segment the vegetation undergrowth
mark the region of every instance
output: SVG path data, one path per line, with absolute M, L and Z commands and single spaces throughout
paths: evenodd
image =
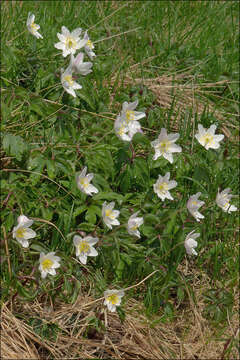
M 2 3 L 2 65 L 1 72 L 2 94 L 2 170 L 1 183 L 2 239 L 1 261 L 2 273 L 2 303 L 12 301 L 30 302 L 36 300 L 51 304 L 59 301 L 74 304 L 80 296 L 89 291 L 98 300 L 107 289 L 124 289 L 138 283 L 156 270 L 144 283 L 125 292 L 121 306 L 116 308 L 120 317 L 124 320 L 124 306 L 130 298 L 141 301 L 145 307 L 147 315 L 156 314 L 159 322 L 167 322 L 176 318 L 181 310 L 188 306 L 189 294 L 196 301 L 192 284 L 196 273 L 200 280 L 206 274 L 211 280 L 211 287 L 204 291 L 204 315 L 216 328 L 225 328 L 234 308 L 234 293 L 238 280 L 238 212 L 226 213 L 215 202 L 218 191 L 231 188 L 233 196 L 231 203 L 237 205 L 238 183 L 238 126 L 239 90 L 238 3 L 229 1 L 217 2 L 180 1 L 104 2 L 19 1 Z M 69 64 L 69 56 L 64 58 L 54 46 L 63 25 L 71 31 L 79 27 L 86 29 L 95 46 L 92 72 L 86 76 L 80 76 L 75 79 L 82 86 L 73 97 L 65 91 L 61 83 L 61 69 L 66 69 Z M 123 141 L 115 135 L 114 124 L 125 100 L 130 103 L 138 99 L 137 111 L 147 114 L 140 120 L 142 131 L 135 134 L 130 142 Z M 182 147 L 182 152 L 173 155 L 173 164 L 163 157 L 153 160 L 154 152 L 151 142 L 157 139 L 163 127 L 167 132 L 180 134 L 177 144 Z M 34 220 L 32 227 L 38 236 L 30 240 L 29 248 L 23 248 L 12 233 L 18 217 L 23 214 Z M 83 265 L 76 256 L 73 238 L 90 235 L 100 240 L 95 246 L 99 256 L 89 258 Z M 195 138 L 200 123 L 206 128 L 216 124 L 218 134 L 225 134 L 219 148 L 206 150 Z M 53 252 L 62 259 L 56 274 L 42 279 L 39 269 L 39 254 Z M 164 176 L 167 172 L 177 185 L 171 192 L 173 200 L 161 200 L 153 189 L 159 175 Z M 109 230 L 102 218 L 102 203 L 113 201 L 120 212 L 118 225 Z M 94 173 L 92 183 L 99 192 L 90 196 L 80 191 L 75 178 L 86 165 L 88 173 Z M 200 211 L 205 216 L 199 223 L 189 212 L 186 205 L 189 197 L 199 192 L 204 203 Z M 184 246 L 186 236 L 193 231 L 199 233 L 197 250 L 198 255 L 189 259 Z M 127 230 L 128 218 L 138 211 L 144 222 L 139 228 L 141 237 L 131 236 Z M 26 22 L 29 12 L 34 13 L 44 39 L 37 39 L 28 32 Z M 186 275 L 180 270 L 186 256 L 194 272 Z M 99 327 L 98 317 L 90 320 Z

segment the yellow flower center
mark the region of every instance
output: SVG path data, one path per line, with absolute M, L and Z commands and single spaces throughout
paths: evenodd
M 64 78 L 65 81 L 67 82 L 69 86 L 73 86 L 74 81 L 73 80 L 71 75 L 66 75 Z
M 80 253 L 88 253 L 90 248 L 90 246 L 86 241 L 82 241 L 79 245 L 78 248 Z
M 88 46 L 91 50 L 93 48 L 93 44 L 91 40 L 88 40 L 86 44 L 86 46 Z
M 134 119 L 134 111 L 129 110 L 127 111 L 126 112 L 126 116 L 127 122 L 135 120 Z
M 170 142 L 168 141 L 162 141 L 159 145 L 159 147 L 160 151 L 165 152 L 167 151 L 170 145 Z
M 208 145 L 214 144 L 213 136 L 209 134 L 204 134 L 206 135 L 202 136 L 201 141 L 205 143 L 205 145 L 209 144 Z
M 76 46 L 76 42 L 73 38 L 69 37 L 66 39 L 66 40 L 65 44 L 68 49 L 75 48 Z
M 112 214 L 112 210 L 106 210 L 105 213 L 106 217 L 109 217 L 110 219 L 114 219 L 114 215 Z
M 137 230 L 138 226 L 139 225 L 135 225 L 131 227 L 132 232 L 133 231 Z
M 26 228 L 22 227 L 20 227 L 16 232 L 16 236 L 20 238 L 24 238 L 26 232 Z
M 44 259 L 46 260 L 43 260 L 41 265 L 42 265 L 43 270 L 47 270 L 51 269 L 52 265 L 53 265 L 53 261 L 49 259 Z
M 118 295 L 116 294 L 111 294 L 113 295 L 109 295 L 107 298 L 107 302 L 108 301 L 114 305 L 118 303 L 119 299 Z
M 88 187 L 89 183 L 87 179 L 88 178 L 81 178 L 79 181 L 79 182 L 84 188 Z
M 37 26 L 34 22 L 30 25 L 33 30 L 37 30 Z
M 168 184 L 165 182 L 162 183 L 158 185 L 158 190 L 163 193 L 166 193 L 164 192 L 168 191 Z

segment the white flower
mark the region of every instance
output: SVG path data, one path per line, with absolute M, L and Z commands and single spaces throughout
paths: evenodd
M 84 39 L 86 42 L 85 46 L 84 47 L 87 54 L 91 60 L 97 55 L 91 50 L 94 49 L 94 46 L 87 33 L 87 31 L 85 31 L 84 38 Z
M 104 305 L 107 305 L 109 311 L 114 312 L 116 311 L 116 306 L 119 306 L 121 303 L 121 299 L 124 295 L 124 290 L 107 290 L 104 292 L 105 302 L 104 300 Z
M 218 149 L 220 146 L 219 142 L 223 140 L 224 136 L 225 135 L 215 135 L 215 131 L 217 127 L 216 125 L 211 125 L 209 129 L 205 129 L 201 124 L 198 124 L 198 131 L 199 131 L 195 136 L 195 137 L 201 145 L 205 147 L 206 151 L 207 150 L 210 148 L 214 149 Z
M 73 96 L 76 97 L 76 94 L 74 90 L 83 88 L 82 87 L 82 86 L 73 80 L 72 76 L 73 70 L 71 65 L 63 72 L 62 73 L 61 78 L 61 82 L 64 89 L 67 92 Z
M 63 34 L 57 33 L 57 35 L 60 41 L 53 46 L 56 46 L 54 47 L 63 51 L 62 55 L 65 57 L 70 54 L 75 54 L 76 51 L 81 48 L 85 46 L 87 40 L 83 39 L 80 39 L 80 35 L 83 29 L 79 28 L 78 28 L 74 30 L 70 33 L 70 31 L 64 26 L 63 25 L 61 29 Z
M 157 160 L 161 155 L 171 163 L 173 163 L 173 157 L 172 153 L 179 152 L 183 151 L 181 147 L 175 144 L 175 141 L 177 141 L 179 137 L 179 133 L 172 133 L 168 135 L 167 136 L 167 132 L 165 128 L 162 128 L 160 134 L 157 139 L 152 142 L 151 141 L 151 146 L 154 147 L 155 151 L 155 155 L 153 156 L 153 160 Z
M 87 167 L 84 167 L 80 174 L 76 176 L 78 177 L 76 179 L 77 181 L 77 185 L 80 190 L 84 193 L 88 195 L 92 196 L 92 193 L 98 193 L 98 189 L 91 184 L 90 183 L 94 176 L 92 173 L 90 173 L 86 175 L 87 171 Z
M 102 215 L 104 223 L 111 229 L 112 229 L 112 225 L 120 225 L 119 221 L 115 218 L 119 217 L 120 211 L 116 210 L 113 210 L 114 206 L 115 206 L 115 202 L 111 202 L 108 204 L 105 202 L 104 201 L 102 208 Z
M 29 219 L 24 215 L 22 215 L 18 217 L 17 222 L 18 220 L 18 224 L 17 226 L 13 228 L 13 238 L 17 238 L 15 239 L 25 248 L 27 248 L 29 245 L 28 239 L 30 239 L 36 237 L 36 232 L 29 228 L 33 223 L 34 221 Z
M 80 258 L 79 259 L 82 264 L 86 264 L 87 262 L 87 257 L 89 256 L 94 257 L 98 255 L 98 253 L 94 247 L 92 246 L 95 245 L 98 241 L 99 240 L 98 238 L 94 238 L 90 236 L 85 236 L 87 237 L 82 238 L 79 236 L 75 235 L 73 239 L 74 244 L 76 248 L 76 256 Z
M 71 54 L 71 59 L 70 64 L 71 68 L 72 66 L 73 72 L 76 72 L 82 75 L 86 75 L 93 71 L 91 69 L 91 68 L 93 64 L 90 62 L 83 62 L 84 55 L 81 51 L 76 57 L 75 59 L 73 54 Z
M 201 192 L 199 192 L 191 196 L 190 197 L 187 203 L 187 208 L 191 214 L 199 223 L 200 220 L 198 219 L 203 219 L 204 217 L 198 210 L 201 206 L 205 204 L 205 202 L 198 200 L 198 198 L 201 194 Z
M 188 234 L 185 240 L 184 244 L 186 251 L 188 255 L 197 255 L 197 253 L 194 248 L 196 248 L 198 244 L 196 240 L 194 240 L 200 236 L 200 233 L 193 233 L 196 231 L 194 230 Z
M 120 114 L 120 115 L 123 121 L 124 119 L 127 125 L 128 124 L 133 121 L 137 121 L 145 117 L 147 115 L 143 112 L 134 111 L 138 104 L 138 100 L 133 101 L 132 103 L 124 102 L 122 106 L 122 110 Z
M 165 199 L 166 198 L 170 200 L 173 200 L 173 198 L 168 190 L 169 190 L 177 186 L 177 182 L 173 180 L 169 182 L 170 174 L 168 171 L 163 178 L 160 174 L 157 181 L 153 186 L 154 190 L 154 191 L 161 200 L 164 201 Z
M 237 207 L 233 205 L 230 204 L 230 201 L 233 195 L 232 195 L 228 193 L 232 190 L 230 188 L 226 188 L 226 189 L 219 193 L 219 190 L 216 198 L 216 202 L 218 206 L 222 208 L 224 212 L 226 212 L 230 213 L 237 210 Z
M 41 277 L 45 279 L 48 273 L 51 275 L 56 275 L 56 273 L 55 269 L 60 267 L 59 261 L 60 263 L 61 259 L 61 258 L 57 256 L 55 256 L 55 252 L 51 252 L 45 255 L 45 254 L 41 252 L 39 262 L 40 262 L 39 269 L 41 272 Z
M 124 141 L 131 141 L 134 135 L 138 132 L 142 132 L 140 123 L 137 121 L 146 116 L 145 113 L 141 112 L 134 111 L 138 104 L 138 100 L 137 100 L 132 103 L 124 102 L 122 106 L 122 110 L 120 114 L 118 115 L 114 124 L 114 126 L 115 132 L 118 137 Z
M 30 13 L 28 13 L 27 23 L 26 24 L 29 31 L 29 32 L 37 38 L 40 39 L 38 38 L 43 38 L 41 34 L 36 30 L 39 30 L 40 28 L 40 26 L 34 23 L 35 17 L 35 15 Z
M 139 211 L 130 216 L 130 217 L 128 221 L 127 229 L 129 234 L 132 235 L 134 235 L 140 238 L 140 232 L 138 231 L 138 227 L 143 224 L 143 218 L 141 217 L 137 217 Z

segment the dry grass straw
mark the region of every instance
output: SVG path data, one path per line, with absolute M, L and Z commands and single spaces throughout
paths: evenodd
M 181 123 L 180 121 L 186 112 L 192 114 L 191 122 L 194 123 L 195 114 L 201 115 L 204 111 L 206 109 L 216 117 L 222 124 L 221 129 L 225 136 L 234 140 L 231 136 L 230 128 L 238 128 L 238 125 L 228 120 L 240 115 L 237 113 L 230 113 L 224 110 L 217 108 L 215 100 L 220 100 L 226 104 L 226 100 L 221 95 L 230 85 L 229 80 L 223 80 L 213 83 L 214 82 L 199 81 L 202 75 L 191 75 L 192 68 L 186 69 L 186 71 L 171 73 L 173 74 L 165 74 L 151 78 L 147 78 L 139 77 L 139 72 L 140 64 L 135 64 L 130 67 L 128 72 L 119 76 L 122 80 L 116 88 L 116 79 L 118 75 L 114 75 L 111 80 L 111 84 L 113 88 L 111 99 L 113 100 L 120 84 L 126 87 L 130 85 L 136 85 L 138 84 L 146 87 L 156 95 L 155 105 L 165 109 L 171 109 L 174 99 L 174 106 L 171 118 L 171 129 L 177 131 Z M 146 61 L 140 65 L 142 66 L 148 64 L 155 56 L 145 60 Z M 210 94 L 214 100 L 210 100 L 208 96 Z M 233 100 L 237 108 L 239 104 Z M 144 72 L 148 72 L 146 68 Z
M 79 296 L 75 304 L 56 303 L 53 308 L 36 301 L 32 303 L 16 303 L 13 310 L 11 312 L 7 303 L 2 306 L 2 359 L 48 359 L 52 358 L 59 359 L 81 358 L 88 359 L 94 358 L 131 359 L 211 359 L 221 359 L 224 354 L 227 340 L 238 336 L 238 291 L 235 292 L 235 307 L 233 317 L 225 324 L 221 334 L 219 329 L 212 326 L 202 314 L 205 306 L 203 300 L 203 293 L 206 289 L 211 287 L 210 280 L 204 273 L 200 277 L 197 270 L 192 285 L 195 296 L 194 302 L 189 292 L 189 299 L 177 309 L 177 316 L 172 322 L 164 323 L 160 321 L 160 315 L 149 318 L 144 315 L 143 305 L 138 301 L 131 299 L 127 299 L 124 309 L 126 314 L 125 322 L 121 322 L 117 313 L 110 313 L 99 303 L 92 303 L 92 299 L 88 295 Z M 42 324 L 48 325 L 53 324 L 57 325 L 59 330 L 56 339 L 43 338 L 34 331 L 33 327 L 26 324 L 30 317 L 41 320 Z M 193 275 L 193 271 L 186 260 L 177 270 L 185 276 L 189 274 Z M 90 326 L 90 320 L 97 317 L 103 326 L 96 330 L 95 326 Z M 239 359 L 237 349 L 233 347 L 231 355 L 227 359 Z M 86 306 L 89 302 L 92 305 Z

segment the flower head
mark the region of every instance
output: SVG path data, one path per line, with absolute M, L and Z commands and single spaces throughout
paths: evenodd
M 195 136 L 195 137 L 201 145 L 205 147 L 206 151 L 207 150 L 210 148 L 214 149 L 218 149 L 220 146 L 219 142 L 223 140 L 224 136 L 225 135 L 215 135 L 215 133 L 217 126 L 215 125 L 211 125 L 209 129 L 205 129 L 201 124 L 198 124 L 198 132 Z
M 13 238 L 17 238 L 15 239 L 25 248 L 26 248 L 30 245 L 29 244 L 28 240 L 32 238 L 36 237 L 36 232 L 29 228 L 33 223 L 34 221 L 29 219 L 24 215 L 20 215 L 17 220 L 18 224 L 17 226 L 13 228 Z
M 85 46 L 87 40 L 83 39 L 80 39 L 80 35 L 82 31 L 81 27 L 76 29 L 71 32 L 64 26 L 62 26 L 61 31 L 62 29 L 62 33 L 57 33 L 57 35 L 60 41 L 53 46 L 56 46 L 54 47 L 63 51 L 62 55 L 65 57 L 70 54 L 75 54 L 76 51 L 81 48 Z
M 107 305 L 109 311 L 114 312 L 116 311 L 116 307 L 120 305 L 121 303 L 121 299 L 124 295 L 124 290 L 107 290 L 104 292 L 105 302 L 104 300 L 104 305 Z
M 86 75 L 93 71 L 91 69 L 91 68 L 93 64 L 90 62 L 83 62 L 84 55 L 81 51 L 76 57 L 75 59 L 73 54 L 71 54 L 71 59 L 70 64 L 73 70 L 73 72 L 76 72 L 82 75 Z
M 79 89 L 83 88 L 82 87 L 81 85 L 74 81 L 72 76 L 73 70 L 72 66 L 71 65 L 63 72 L 62 73 L 61 78 L 61 82 L 64 89 L 67 92 L 73 96 L 76 97 L 76 94 L 74 90 Z
M 190 197 L 187 203 L 187 208 L 191 214 L 199 223 L 200 220 L 198 219 L 203 219 L 204 217 L 198 210 L 201 206 L 205 204 L 205 202 L 203 201 L 198 200 L 198 198 L 201 194 L 201 192 L 199 192 L 191 196 Z
M 151 141 L 151 146 L 154 147 L 155 151 L 155 155 L 153 156 L 153 160 L 157 160 L 161 155 L 171 163 L 173 163 L 173 157 L 172 153 L 179 152 L 183 151 L 181 147 L 175 144 L 175 141 L 177 141 L 179 137 L 179 133 L 172 133 L 168 135 L 167 136 L 167 132 L 165 128 L 162 128 L 160 134 L 157 139 L 152 142 Z
M 166 198 L 170 200 L 173 200 L 173 198 L 168 190 L 169 190 L 177 186 L 177 182 L 173 180 L 169 182 L 170 174 L 168 171 L 163 178 L 160 174 L 157 181 L 153 186 L 154 190 L 154 191 L 161 200 L 164 201 L 165 199 Z
M 102 208 L 102 214 L 104 223 L 111 229 L 112 229 L 112 225 L 120 225 L 119 220 L 118 222 L 117 218 L 121 212 L 117 210 L 113 210 L 114 206 L 115 206 L 115 202 L 111 202 L 108 204 L 105 202 L 104 201 Z
M 78 175 L 76 179 L 78 188 L 84 193 L 88 195 L 92 196 L 93 193 L 98 193 L 98 189 L 91 184 L 90 183 L 94 176 L 92 173 L 90 173 L 86 175 L 87 171 L 87 167 L 84 167 L 80 174 Z
M 35 15 L 30 13 L 28 13 L 27 23 L 26 24 L 28 29 L 30 33 L 36 37 L 37 39 L 42 38 L 43 38 L 41 34 L 37 31 L 40 29 L 40 26 L 34 23 L 35 17 Z
M 197 255 L 197 252 L 195 250 L 198 244 L 196 240 L 194 240 L 200 236 L 200 233 L 193 233 L 196 231 L 191 231 L 186 237 L 184 244 L 186 251 L 188 255 Z
M 84 47 L 87 54 L 91 60 L 97 55 L 93 52 L 94 46 L 94 45 L 90 39 L 87 33 L 87 31 L 85 31 L 84 38 L 85 41 L 86 39 L 86 42 Z
M 225 212 L 230 213 L 237 210 L 237 207 L 233 205 L 230 204 L 230 201 L 233 195 L 232 195 L 228 193 L 232 190 L 229 188 L 227 188 L 221 192 L 220 193 L 218 189 L 218 193 L 216 198 L 216 202 L 219 207 Z
M 140 232 L 138 231 L 138 227 L 143 224 L 143 218 L 141 217 L 137 217 L 137 216 L 139 212 L 137 212 L 130 216 L 130 217 L 128 221 L 127 228 L 128 232 L 130 235 L 134 235 L 140 238 Z
M 120 114 L 121 118 L 128 124 L 133 121 L 137 121 L 145 117 L 146 115 L 144 112 L 134 111 L 135 109 L 138 105 L 138 100 L 133 101 L 132 103 L 124 102 L 122 106 L 122 110 Z
M 45 254 L 41 252 L 39 262 L 40 262 L 39 269 L 41 272 L 41 276 L 42 278 L 46 278 L 47 274 L 54 275 L 56 275 L 56 273 L 55 269 L 60 267 L 59 261 L 60 263 L 61 259 L 61 258 L 57 256 L 55 256 L 55 252 L 51 252 L 45 255 Z
M 94 247 L 92 246 L 95 245 L 98 241 L 99 240 L 98 238 L 94 238 L 90 236 L 85 236 L 87 237 L 82 238 L 79 236 L 75 235 L 73 239 L 74 244 L 76 248 L 76 256 L 79 257 L 80 262 L 85 265 L 87 262 L 87 257 L 89 256 L 94 257 L 98 255 L 98 253 Z

